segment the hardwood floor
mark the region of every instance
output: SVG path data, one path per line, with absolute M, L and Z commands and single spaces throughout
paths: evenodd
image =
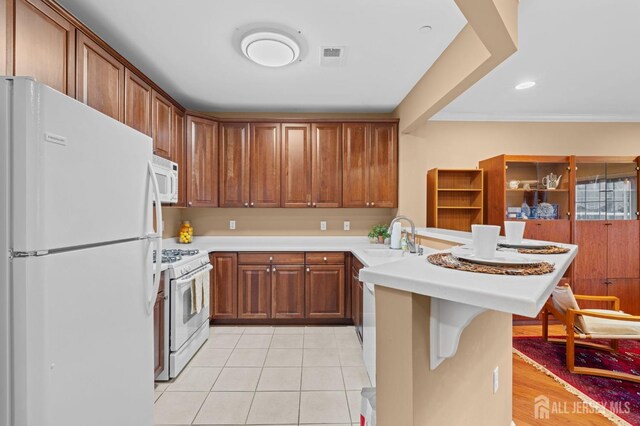
M 550 418 L 545 420 L 535 419 L 534 414 L 534 398 L 542 394 L 546 395 L 550 400 L 559 404 L 566 403 L 567 407 L 572 407 L 574 402 L 580 402 L 579 398 L 565 390 L 563 386 L 525 362 L 517 356 L 513 354 L 513 420 L 517 426 L 544 425 L 570 425 L 575 426 L 590 425 L 609 425 L 614 424 L 604 417 L 596 413 L 553 413 Z M 541 326 L 513 326 L 513 336 L 541 336 Z M 550 330 L 550 335 L 562 335 L 564 331 L 561 325 L 551 325 Z

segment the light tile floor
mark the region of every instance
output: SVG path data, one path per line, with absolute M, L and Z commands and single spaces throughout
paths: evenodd
M 360 394 L 362 387 L 369 387 L 370 383 L 362 358 L 362 349 L 353 327 L 229 327 L 218 326 L 210 328 L 210 337 L 179 377 L 168 383 L 156 383 L 155 424 L 160 425 L 295 425 L 351 426 L 359 424 Z

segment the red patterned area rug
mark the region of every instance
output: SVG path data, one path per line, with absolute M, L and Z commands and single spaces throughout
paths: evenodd
M 568 407 L 564 405 L 553 405 L 553 401 L 546 401 L 552 414 L 554 409 L 568 411 L 589 409 L 599 412 L 617 424 L 640 426 L 640 384 L 621 380 L 585 375 L 571 374 L 566 367 L 566 354 L 565 345 L 546 342 L 540 337 L 527 337 L 513 337 L 514 353 L 564 386 L 567 390 L 576 395 L 584 402 L 584 406 Z M 640 375 L 640 342 L 620 340 L 620 350 L 616 354 L 605 351 L 576 347 L 576 366 L 598 368 Z

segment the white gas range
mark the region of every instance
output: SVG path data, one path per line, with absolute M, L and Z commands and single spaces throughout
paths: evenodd
M 164 352 L 165 360 L 165 370 L 159 374 L 156 380 L 168 380 L 178 375 L 208 338 L 209 334 L 209 308 L 208 301 L 204 303 L 199 311 L 192 313 L 192 292 L 194 280 L 201 275 L 204 279 L 204 285 L 209 286 L 208 275 L 213 268 L 209 261 L 208 253 L 197 250 L 167 249 L 162 251 L 162 263 L 167 265 L 165 280 L 168 286 L 165 291 L 168 295 L 165 302 L 165 348 Z M 208 289 L 205 294 L 209 293 Z

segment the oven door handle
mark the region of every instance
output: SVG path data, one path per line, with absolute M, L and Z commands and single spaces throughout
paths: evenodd
M 153 283 L 152 290 L 147 305 L 147 315 L 151 316 L 156 299 L 160 283 L 162 263 L 161 262 L 162 245 L 163 221 L 159 186 L 153 167 L 152 162 L 148 160 L 148 175 L 153 188 L 155 201 L 156 225 L 157 229 L 154 233 L 150 233 L 146 236 L 154 241 L 156 248 L 156 259 Z
M 210 272 L 213 268 L 212 264 L 208 264 L 202 268 L 195 271 L 177 280 L 176 281 L 176 286 L 181 287 L 182 285 L 190 283 L 195 277 L 201 273 Z

